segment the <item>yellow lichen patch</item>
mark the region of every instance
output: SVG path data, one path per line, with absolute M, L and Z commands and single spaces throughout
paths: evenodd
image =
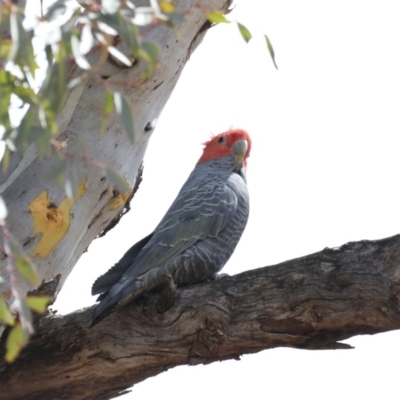
M 80 185 L 77 191 L 77 195 L 75 199 L 65 198 L 58 207 L 54 206 L 46 191 L 44 191 L 31 202 L 29 206 L 29 210 L 33 218 L 34 233 L 42 233 L 42 236 L 32 256 L 37 255 L 43 258 L 48 256 L 55 246 L 62 241 L 69 229 L 71 220 L 71 209 L 76 200 L 80 198 L 84 193 L 86 189 L 87 178 L 85 178 Z
M 112 211 L 117 209 L 125 205 L 129 197 L 130 193 L 117 193 L 119 194 L 115 196 L 109 206 L 109 210 Z

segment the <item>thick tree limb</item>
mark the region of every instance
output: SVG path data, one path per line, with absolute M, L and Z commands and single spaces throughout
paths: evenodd
M 204 363 L 240 357 L 243 353 L 254 353 L 265 349 L 282 346 L 310 349 L 332 349 L 351 348 L 339 341 L 358 334 L 372 334 L 400 328 L 400 234 L 389 239 L 349 243 L 338 249 L 326 249 L 321 252 L 273 266 L 247 272 L 217 281 L 178 289 L 175 304 L 164 314 L 157 314 L 157 302 L 162 300 L 158 294 L 151 295 L 115 312 L 89 331 L 91 309 L 81 310 L 65 316 L 52 315 L 40 319 L 37 334 L 14 365 L 0 364 L 0 400 L 57 398 L 62 399 L 109 399 L 136 383 L 178 365 Z

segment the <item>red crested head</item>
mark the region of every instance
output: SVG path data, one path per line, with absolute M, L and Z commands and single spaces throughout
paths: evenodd
M 239 129 L 233 129 L 226 132 L 214 136 L 208 141 L 204 143 L 205 147 L 201 156 L 197 164 L 198 165 L 208 161 L 214 160 L 231 155 L 236 155 L 246 168 L 247 163 L 247 159 L 250 154 L 251 148 L 251 140 L 249 135 L 245 130 Z

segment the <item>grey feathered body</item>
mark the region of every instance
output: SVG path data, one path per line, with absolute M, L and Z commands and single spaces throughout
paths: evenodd
M 171 276 L 177 285 L 191 284 L 211 278 L 222 269 L 232 254 L 245 228 L 249 213 L 249 200 L 244 169 L 238 170 L 231 155 L 222 158 L 197 165 L 183 186 L 174 202 L 154 232 L 132 247 L 114 267 L 95 282 L 92 289 L 92 294 L 101 294 L 99 304 L 94 311 L 93 324 L 98 322 L 115 309 L 117 305 L 125 304 L 145 292 L 161 286 L 165 283 L 166 276 Z

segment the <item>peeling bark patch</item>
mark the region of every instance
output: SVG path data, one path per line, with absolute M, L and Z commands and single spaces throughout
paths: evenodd
M 127 192 L 128 193 L 124 193 L 116 192 L 113 198 L 113 201 L 110 203 L 109 208 L 110 211 L 113 211 L 125 205 L 131 193 Z
M 73 205 L 84 193 L 86 189 L 87 178 L 85 178 L 80 185 L 77 191 L 77 195 L 75 199 L 65 198 L 57 208 L 54 204 L 50 198 L 49 198 L 47 189 L 44 191 L 31 202 L 29 206 L 29 210 L 33 218 L 34 233 L 42 233 L 42 236 L 37 246 L 32 255 L 33 256 L 37 255 L 43 258 L 47 257 L 57 244 L 60 243 L 67 233 L 69 229 L 71 221 L 71 215 L 70 211 Z

